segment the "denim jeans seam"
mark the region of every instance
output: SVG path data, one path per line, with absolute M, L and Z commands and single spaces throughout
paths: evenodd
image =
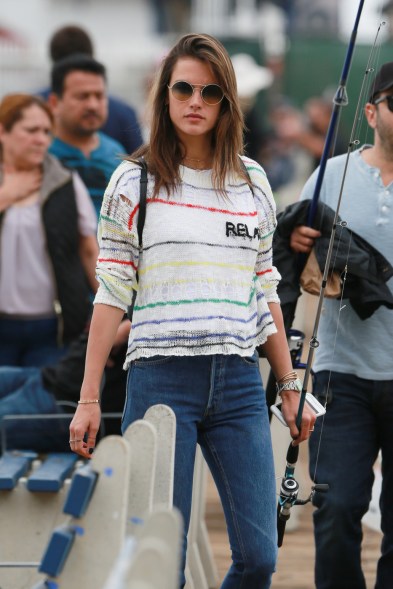
M 209 395 L 207 405 L 204 413 L 203 418 L 204 419 L 208 418 L 210 414 L 214 411 L 215 406 L 219 405 L 222 394 L 223 388 L 223 384 L 225 380 L 225 367 L 223 363 L 226 361 L 226 358 L 219 358 L 215 355 L 212 359 L 211 375 L 210 384 Z M 215 384 L 216 377 L 218 382 Z
M 228 480 L 225 474 L 225 470 L 222 466 L 217 453 L 215 447 L 211 442 L 208 434 L 205 434 L 205 439 L 208 446 L 211 452 L 211 454 L 217 465 L 221 474 L 228 497 L 232 514 L 234 526 L 238 538 L 239 546 L 241 550 L 243 561 L 245 564 L 246 560 L 246 552 L 241 533 L 240 532 L 240 527 L 237 518 L 233 498 Z M 239 589 L 243 589 L 243 579 L 244 575 L 242 575 L 242 580 Z
M 216 367 L 216 357 L 212 355 L 211 359 L 210 378 L 210 384 L 207 403 L 205 409 L 202 419 L 204 420 L 209 416 L 209 412 L 211 407 L 214 394 L 213 392 L 214 388 L 214 384 Z

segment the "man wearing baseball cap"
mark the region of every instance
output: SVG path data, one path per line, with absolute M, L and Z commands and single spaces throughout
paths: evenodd
M 384 93 L 390 89 L 393 93 L 393 62 L 388 62 L 383 64 L 380 69 L 376 75 L 374 80 L 371 86 L 371 93 L 370 97 L 369 102 L 374 104 L 378 104 L 387 98 L 388 94 Z M 383 92 L 385 96 L 378 96 Z
M 310 473 L 315 482 L 329 483 L 330 490 L 325 494 L 315 494 L 314 528 L 316 548 L 315 581 L 316 589 L 367 589 L 361 565 L 362 518 L 369 509 L 374 478 L 373 466 L 381 451 L 383 463 L 380 502 L 382 538 L 381 556 L 378 562 L 375 589 L 389 589 L 393 587 L 393 386 L 393 311 L 382 304 L 365 319 L 359 316 L 346 296 L 344 283 L 343 300 L 325 299 L 318 334 L 319 343 L 313 368 L 313 392 L 327 409 L 324 419 L 317 419 L 314 433 L 310 440 Z M 393 264 L 393 62 L 382 64 L 371 85 L 369 98 L 364 111 L 369 126 L 374 132 L 374 145 L 366 144 L 350 154 L 343 189 L 339 216 L 348 223 L 348 228 L 358 234 Z M 328 160 L 319 200 L 336 210 L 348 154 Z M 291 235 L 291 247 L 297 252 L 308 252 L 320 234 L 318 230 L 299 225 Z M 301 194 L 301 200 L 313 198 L 317 170 L 307 182 Z M 381 268 L 381 280 L 393 292 L 392 267 L 389 271 Z M 349 251 L 348 264 L 352 261 Z

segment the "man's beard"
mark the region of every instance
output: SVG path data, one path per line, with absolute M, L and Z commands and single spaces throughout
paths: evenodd
M 390 128 L 388 128 L 380 122 L 377 125 L 376 129 L 378 133 L 380 140 L 381 146 L 385 153 L 393 158 L 393 130 Z
M 84 125 L 84 120 L 90 121 L 89 113 L 87 113 L 80 119 L 80 124 L 75 126 L 78 134 L 86 136 L 90 135 L 96 132 L 104 125 L 105 119 L 102 117 L 94 113 L 94 121 L 90 124 Z

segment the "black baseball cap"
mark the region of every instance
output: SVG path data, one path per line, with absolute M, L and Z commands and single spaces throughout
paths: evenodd
M 383 64 L 380 69 L 377 73 L 373 82 L 371 86 L 371 92 L 369 102 L 373 103 L 375 99 L 378 94 L 387 90 L 393 87 L 393 62 L 388 62 Z

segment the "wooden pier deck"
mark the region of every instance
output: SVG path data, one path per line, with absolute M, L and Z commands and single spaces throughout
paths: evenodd
M 291 531 L 287 530 L 284 539 L 283 545 L 279 550 L 277 570 L 273 577 L 271 589 L 311 589 L 315 588 L 313 577 L 314 559 L 314 546 L 312 526 L 312 505 L 293 507 L 298 511 L 296 529 Z M 211 544 L 221 583 L 230 564 L 230 553 L 227 539 L 225 523 L 219 498 L 214 484 L 209 473 L 207 489 L 206 519 Z M 375 575 L 376 563 L 379 556 L 381 538 L 381 534 L 364 526 L 363 555 L 363 567 L 367 584 L 367 589 L 373 589 L 375 584 Z

